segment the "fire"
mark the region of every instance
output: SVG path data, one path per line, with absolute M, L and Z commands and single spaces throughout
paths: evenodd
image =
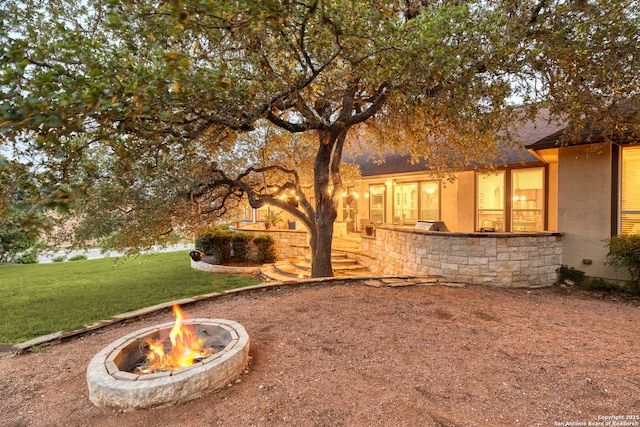
M 183 319 L 188 318 L 178 305 L 173 305 L 173 311 L 176 317 L 175 323 L 169 334 L 169 338 L 171 345 L 170 349 L 166 349 L 167 343 L 166 338 L 158 340 L 148 340 L 146 341 L 149 346 L 149 351 L 146 355 L 148 363 L 139 370 L 143 373 L 151 373 L 157 371 L 173 370 L 192 365 L 211 354 L 214 350 L 211 348 L 203 348 L 204 340 L 198 337 L 191 325 L 183 325 Z

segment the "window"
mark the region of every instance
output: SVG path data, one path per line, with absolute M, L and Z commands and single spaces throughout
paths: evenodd
M 253 221 L 253 209 L 249 206 L 247 205 L 243 207 L 242 212 L 242 218 L 240 218 L 244 221 L 251 222 Z
M 270 210 L 269 207 L 262 207 L 257 209 L 256 210 L 256 218 L 255 216 L 256 221 L 265 221 L 267 216 L 267 214 L 269 211 Z
M 638 190 L 640 187 L 640 146 L 634 146 L 632 147 L 623 147 L 622 152 L 621 179 L 621 192 L 620 196 L 621 212 L 620 230 L 622 234 L 636 233 L 640 233 L 640 191 Z
M 378 184 L 374 185 L 369 185 L 369 218 L 372 223 L 376 224 L 380 224 L 385 222 L 385 197 L 386 189 L 384 184 Z
M 523 169 L 513 170 L 511 175 L 512 201 L 512 208 L 511 227 L 512 231 L 540 231 L 544 230 L 543 213 L 544 192 L 543 187 L 544 168 L 537 168 L 535 169 Z
M 419 220 L 427 220 L 436 221 L 440 219 L 440 186 L 438 181 L 425 181 L 421 182 L 394 183 L 394 223 L 409 224 L 414 224 Z
M 505 231 L 505 226 L 504 222 L 505 214 L 504 191 L 505 185 L 505 171 L 500 171 L 492 174 L 486 173 L 477 174 L 477 229 L 481 231 Z
M 436 181 L 420 182 L 420 220 L 431 221 L 440 221 L 440 183 Z
M 414 182 L 415 183 L 400 183 L 394 184 L 394 223 L 415 223 L 418 219 L 418 184 Z
M 477 218 L 476 229 L 480 231 L 505 231 L 522 232 L 543 231 L 545 226 L 544 217 L 545 207 L 544 168 L 533 168 L 505 170 L 489 173 L 479 173 L 476 178 L 477 192 L 476 204 L 477 208 Z

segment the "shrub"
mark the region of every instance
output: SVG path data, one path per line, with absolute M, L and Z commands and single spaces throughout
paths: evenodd
M 228 262 L 231 257 L 231 241 L 234 233 L 225 228 L 216 227 L 210 229 L 204 234 L 198 237 L 196 240 L 195 248 L 200 251 L 209 256 L 213 256 L 216 262 L 220 264 Z
M 69 261 L 78 261 L 87 260 L 88 258 L 89 257 L 85 254 L 78 254 L 69 258 Z
M 52 262 L 57 263 L 62 262 L 66 260 L 66 257 L 62 255 L 58 256 L 56 256 L 51 259 Z
M 605 291 L 610 292 L 620 291 L 623 289 L 618 285 L 607 281 L 601 278 L 589 278 L 583 282 L 578 286 L 582 289 L 593 290 Z
M 577 285 L 581 284 L 584 280 L 585 273 L 582 271 L 566 265 L 561 265 L 556 271 L 558 274 L 558 278 L 560 282 L 570 281 Z
M 35 264 L 39 263 L 38 256 L 37 252 L 33 251 L 32 251 L 21 254 L 16 260 L 16 263 L 21 264 Z
M 253 238 L 252 234 L 247 233 L 237 232 L 238 233 L 233 233 L 231 242 L 233 250 L 233 254 L 235 258 L 241 261 L 246 261 L 249 256 L 249 244 Z
M 640 234 L 627 234 L 612 237 L 606 240 L 606 245 L 609 250 L 607 257 L 607 264 L 611 266 L 615 269 L 626 268 L 630 274 L 632 282 L 629 286 L 636 292 L 640 292 Z
M 208 256 L 213 255 L 213 239 L 209 233 L 198 236 L 195 242 L 195 249 L 203 253 Z
M 275 261 L 277 257 L 275 247 L 275 241 L 272 236 L 268 235 L 262 235 L 255 237 L 253 241 L 257 248 L 258 252 L 258 261 L 261 263 L 270 263 Z

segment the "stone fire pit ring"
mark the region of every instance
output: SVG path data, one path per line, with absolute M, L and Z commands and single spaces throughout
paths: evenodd
M 115 341 L 94 356 L 88 366 L 86 376 L 90 400 L 98 407 L 108 406 L 129 410 L 165 406 L 194 399 L 221 389 L 242 375 L 248 365 L 249 337 L 243 326 L 236 322 L 222 319 L 199 319 L 182 320 L 182 324 L 191 324 L 198 335 L 204 335 L 224 349 L 212 354 L 191 366 L 171 371 L 165 371 L 148 374 L 136 374 L 129 371 L 130 366 L 138 358 L 141 344 L 146 339 L 156 336 L 163 330 L 170 330 L 176 322 L 169 322 L 138 330 Z

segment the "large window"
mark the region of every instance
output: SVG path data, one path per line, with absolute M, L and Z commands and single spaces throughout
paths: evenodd
M 622 152 L 621 179 L 621 230 L 621 234 L 640 233 L 640 146 L 634 146 L 632 147 L 623 147 Z
M 438 181 L 425 181 L 421 182 L 394 183 L 394 223 L 405 224 L 413 224 L 420 220 L 427 220 L 436 221 L 440 219 L 440 186 Z
M 527 232 L 544 230 L 544 193 L 544 168 L 529 168 L 525 169 L 515 169 L 508 171 L 500 171 L 489 173 L 481 173 L 477 175 L 477 197 L 476 201 L 477 209 L 477 218 L 476 229 L 480 231 L 500 231 Z
M 440 183 L 436 181 L 420 182 L 420 220 L 433 221 L 440 221 Z
M 505 171 L 500 171 L 495 173 L 483 173 L 477 175 L 477 229 L 481 231 L 505 231 L 505 226 L 504 222 L 505 214 L 505 201 L 504 197 L 505 179 Z
M 513 170 L 511 178 L 512 197 L 512 218 L 511 216 L 512 231 L 541 231 L 544 229 L 543 214 L 544 192 L 543 188 L 544 168 L 537 168 L 535 169 L 525 169 Z
M 394 184 L 394 223 L 415 223 L 418 219 L 418 184 L 414 182 L 415 183 L 398 183 Z
M 372 223 L 376 224 L 380 224 L 385 222 L 385 197 L 386 189 L 384 184 L 369 185 L 369 218 Z

